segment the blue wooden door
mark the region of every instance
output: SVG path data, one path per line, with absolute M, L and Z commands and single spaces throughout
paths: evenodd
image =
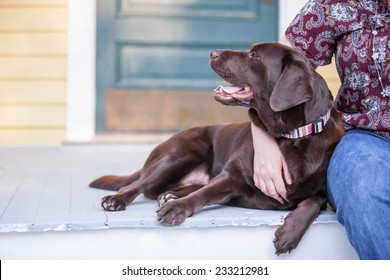
M 266 0 L 98 0 L 97 39 L 97 130 L 172 130 L 208 122 L 231 121 L 237 120 L 234 109 L 221 109 L 222 105 L 212 101 L 211 90 L 221 82 L 209 68 L 209 52 L 213 49 L 246 49 L 256 42 L 277 40 L 277 1 Z

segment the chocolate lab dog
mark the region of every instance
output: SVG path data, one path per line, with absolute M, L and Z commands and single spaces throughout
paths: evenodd
M 160 205 L 157 215 L 160 222 L 168 224 L 179 224 L 205 206 L 213 204 L 223 204 L 247 208 L 277 210 L 292 210 L 285 220 L 283 225 L 276 230 L 274 243 L 277 254 L 289 252 L 297 246 L 308 227 L 326 205 L 326 170 L 333 150 L 343 134 L 343 126 L 336 110 L 332 108 L 332 97 L 322 77 L 317 73 L 306 58 L 292 49 L 277 43 L 255 44 L 249 51 L 212 51 L 210 57 L 211 68 L 222 78 L 233 85 L 218 87 L 215 91 L 215 99 L 225 105 L 248 106 L 252 122 L 266 131 L 275 138 L 287 162 L 292 178 L 292 185 L 287 185 L 287 201 L 281 203 L 263 193 L 255 186 L 253 178 L 253 166 L 254 154 L 250 122 L 237 124 L 217 125 L 191 128 L 178 133 L 154 149 L 146 161 L 142 169 L 129 176 L 104 176 L 91 183 L 91 187 L 119 191 L 115 194 L 102 198 L 102 207 L 108 211 L 122 211 L 139 195 L 143 193 L 146 197 L 158 200 Z

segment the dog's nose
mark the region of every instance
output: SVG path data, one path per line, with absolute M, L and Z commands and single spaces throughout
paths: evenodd
M 220 55 L 221 51 L 219 50 L 214 50 L 210 52 L 210 59 L 217 59 Z

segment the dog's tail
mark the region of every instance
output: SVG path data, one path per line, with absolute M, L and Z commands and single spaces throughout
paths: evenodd
M 90 187 L 100 189 L 115 191 L 118 191 L 119 189 L 132 183 L 140 178 L 140 171 L 138 171 L 128 176 L 119 176 L 109 175 L 101 177 L 95 180 L 89 184 Z

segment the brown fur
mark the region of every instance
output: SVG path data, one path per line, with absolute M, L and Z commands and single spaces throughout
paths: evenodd
M 191 128 L 178 133 L 168 140 L 156 147 L 151 153 L 141 170 L 129 176 L 104 176 L 91 183 L 91 187 L 114 190 L 119 190 L 116 194 L 107 196 L 102 199 L 102 205 L 105 210 L 112 211 L 124 210 L 138 195 L 144 193 L 147 197 L 160 200 L 160 208 L 156 214 L 161 222 L 169 224 L 179 224 L 205 206 L 213 204 L 225 204 L 248 208 L 276 210 L 291 210 L 284 223 L 275 233 L 275 246 L 277 254 L 288 252 L 297 247 L 306 230 L 326 205 L 326 170 L 333 150 L 343 134 L 343 127 L 338 113 L 333 108 L 330 120 L 322 133 L 294 140 L 282 138 L 281 134 L 314 121 L 332 107 L 332 98 L 324 80 L 315 71 L 307 59 L 292 49 L 276 43 L 255 44 L 249 51 L 213 51 L 210 56 L 211 67 L 221 77 L 230 83 L 243 85 L 252 89 L 252 96 L 243 98 L 238 95 L 215 94 L 215 99 L 223 104 L 249 107 L 250 117 L 254 124 L 266 130 L 275 137 L 286 160 L 292 177 L 293 184 L 287 186 L 287 201 L 283 204 L 265 195 L 253 183 L 253 161 L 254 153 L 251 132 L 250 122 L 237 124 L 217 125 Z

